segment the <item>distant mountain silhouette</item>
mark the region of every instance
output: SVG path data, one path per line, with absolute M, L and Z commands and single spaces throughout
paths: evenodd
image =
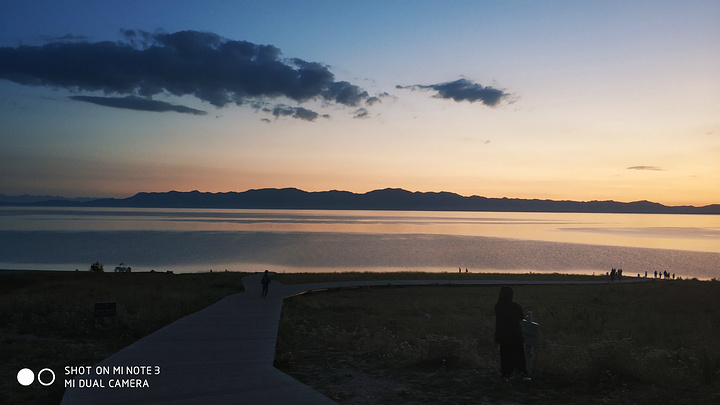
M 91 201 L 96 199 L 87 197 L 69 198 L 49 195 L 41 196 L 22 195 L 20 196 L 9 196 L 4 194 L 0 194 L 0 205 L 14 205 L 19 204 L 21 205 L 38 203 L 45 204 L 52 201 L 52 205 L 73 204 Z
M 128 207 L 149 208 L 232 208 L 255 209 L 312 209 L 335 210 L 396 210 L 419 211 L 489 211 L 512 212 L 571 212 L 594 213 L 658 213 L 681 214 L 720 214 L 720 205 L 716 204 L 702 207 L 686 206 L 668 206 L 647 201 L 641 201 L 626 203 L 611 201 L 592 201 L 586 202 L 531 199 L 489 198 L 478 196 L 467 197 L 447 192 L 411 192 L 406 190 L 389 188 L 361 194 L 344 191 L 307 192 L 294 188 L 282 189 L 255 189 L 241 192 L 212 193 L 195 191 L 189 192 L 142 192 L 128 198 L 120 199 L 99 199 L 81 202 L 64 200 L 36 201 L 17 205 L 50 206 Z

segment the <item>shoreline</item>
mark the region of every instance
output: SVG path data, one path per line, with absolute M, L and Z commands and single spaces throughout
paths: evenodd
M 455 282 L 482 280 L 499 280 L 506 276 L 507 281 L 528 280 L 536 278 L 541 282 L 554 278 L 556 283 L 558 277 L 569 279 L 582 280 L 595 283 L 623 283 L 618 279 L 610 280 L 609 275 L 581 272 L 534 271 L 530 270 L 504 271 L 488 269 L 483 271 L 463 272 L 457 272 L 444 270 L 430 271 L 419 269 L 388 270 L 384 269 L 378 269 L 373 271 L 354 269 L 347 270 L 327 269 L 323 271 L 281 271 L 269 270 L 272 275 L 287 284 L 295 284 L 291 280 L 300 278 L 319 279 L 331 279 L 336 278 L 353 280 L 357 279 L 398 280 L 433 280 Z M 109 271 L 101 273 L 93 273 L 89 271 L 34 269 L 8 269 L 0 268 L 0 276 L 11 275 L 50 274 L 128 274 Z M 686 280 L 703 281 L 715 281 L 717 278 L 677 277 L 665 278 L 661 276 L 655 277 L 651 274 L 646 277 L 642 274 L 629 275 L 624 273 L 622 279 L 631 282 L 669 281 L 682 281 Z M 135 271 L 129 274 L 158 274 L 181 275 L 224 274 L 230 273 L 237 274 L 253 274 L 262 273 L 261 266 L 256 266 L 259 270 L 231 271 L 206 271 L 184 272 Z M 393 275 L 398 277 L 386 277 Z

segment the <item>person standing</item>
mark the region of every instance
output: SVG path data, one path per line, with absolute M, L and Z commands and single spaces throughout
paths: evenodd
M 524 342 L 520 323 L 524 317 L 521 306 L 513 301 L 513 290 L 507 286 L 503 286 L 500 291 L 499 297 L 495 307 L 496 324 L 495 333 L 495 342 L 499 344 L 500 351 L 501 373 L 503 378 L 507 379 L 516 371 L 520 372 L 527 379 L 527 373 L 525 356 L 524 351 Z
M 268 270 L 265 270 L 264 274 L 261 280 L 262 288 L 262 297 L 266 297 L 268 292 L 269 285 L 271 281 Z

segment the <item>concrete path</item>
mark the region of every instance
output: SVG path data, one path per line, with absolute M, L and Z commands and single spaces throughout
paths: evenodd
M 530 282 L 483 280 L 463 280 L 459 281 L 419 280 L 348 282 L 288 285 L 273 280 L 268 298 L 261 298 L 260 273 L 243 278 L 246 292 L 229 296 L 202 310 L 185 317 L 138 341 L 92 367 L 92 373 L 75 377 L 74 387 L 67 387 L 62 401 L 64 405 L 91 404 L 307 404 L 319 405 L 336 403 L 327 397 L 274 368 L 273 363 L 283 298 L 310 290 L 368 285 L 487 284 L 562 284 L 562 282 Z M 58 382 L 62 384 L 73 377 L 64 375 L 64 370 L 56 370 Z M 131 381 L 140 386 L 117 388 L 118 381 L 127 384 Z M 588 282 L 570 282 L 567 284 L 584 284 Z M 91 388 L 80 386 L 94 384 Z M 150 366 L 145 368 L 133 366 Z

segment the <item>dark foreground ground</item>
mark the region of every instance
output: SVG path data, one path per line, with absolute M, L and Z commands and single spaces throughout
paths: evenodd
M 45 367 L 61 371 L 65 366 L 94 364 L 141 338 L 186 315 L 199 310 L 232 293 L 243 291 L 242 273 L 167 274 L 163 273 L 109 273 L 95 274 L 87 272 L 39 272 L 28 271 L 10 272 L 2 271 L 0 275 L 0 404 L 60 404 L 64 389 L 62 383 L 46 387 L 35 384 L 25 388 L 17 382 L 16 374 L 22 367 L 37 371 Z M 116 302 L 116 313 L 115 317 L 95 317 L 93 305 L 97 302 Z
M 720 282 L 658 281 L 633 285 L 515 286 L 515 298 L 541 324 L 541 345 L 536 352 L 535 378 L 529 384 L 516 380 L 505 382 L 497 376 L 497 352 L 492 340 L 492 308 L 499 288 L 475 286 L 371 287 L 310 293 L 285 300 L 276 359 L 278 367 L 342 403 L 646 403 L 716 403 L 720 397 L 720 348 L 716 335 L 720 319 L 713 309 L 720 296 Z M 21 387 L 15 375 L 20 368 L 60 368 L 73 364 L 93 364 L 172 321 L 243 289 L 242 273 L 166 274 L 151 273 L 106 274 L 43 272 L 0 273 L 0 390 L 4 403 L 57 404 L 62 396 L 63 387 Z M 285 283 L 357 279 L 453 277 L 468 277 L 463 275 L 338 273 L 318 275 L 277 275 Z M 110 318 L 96 318 L 93 313 L 94 302 L 116 301 L 118 314 Z M 532 274 L 511 276 L 521 278 L 572 280 L 574 276 Z M 505 278 L 509 275 L 469 275 L 474 278 Z
M 275 365 L 342 404 L 410 403 L 474 404 L 479 403 L 648 403 L 720 403 L 720 341 L 716 337 L 720 323 L 720 313 L 716 308 L 720 298 L 720 283 L 708 281 L 654 281 L 649 283 L 554 286 L 515 286 L 515 300 L 532 313 L 541 330 L 541 346 L 535 350 L 533 380 L 529 383 L 516 379 L 506 382 L 499 377 L 499 354 L 493 341 L 494 323 L 493 307 L 499 291 L 499 287 L 477 286 L 372 287 L 310 293 L 286 299 L 283 309 Z

